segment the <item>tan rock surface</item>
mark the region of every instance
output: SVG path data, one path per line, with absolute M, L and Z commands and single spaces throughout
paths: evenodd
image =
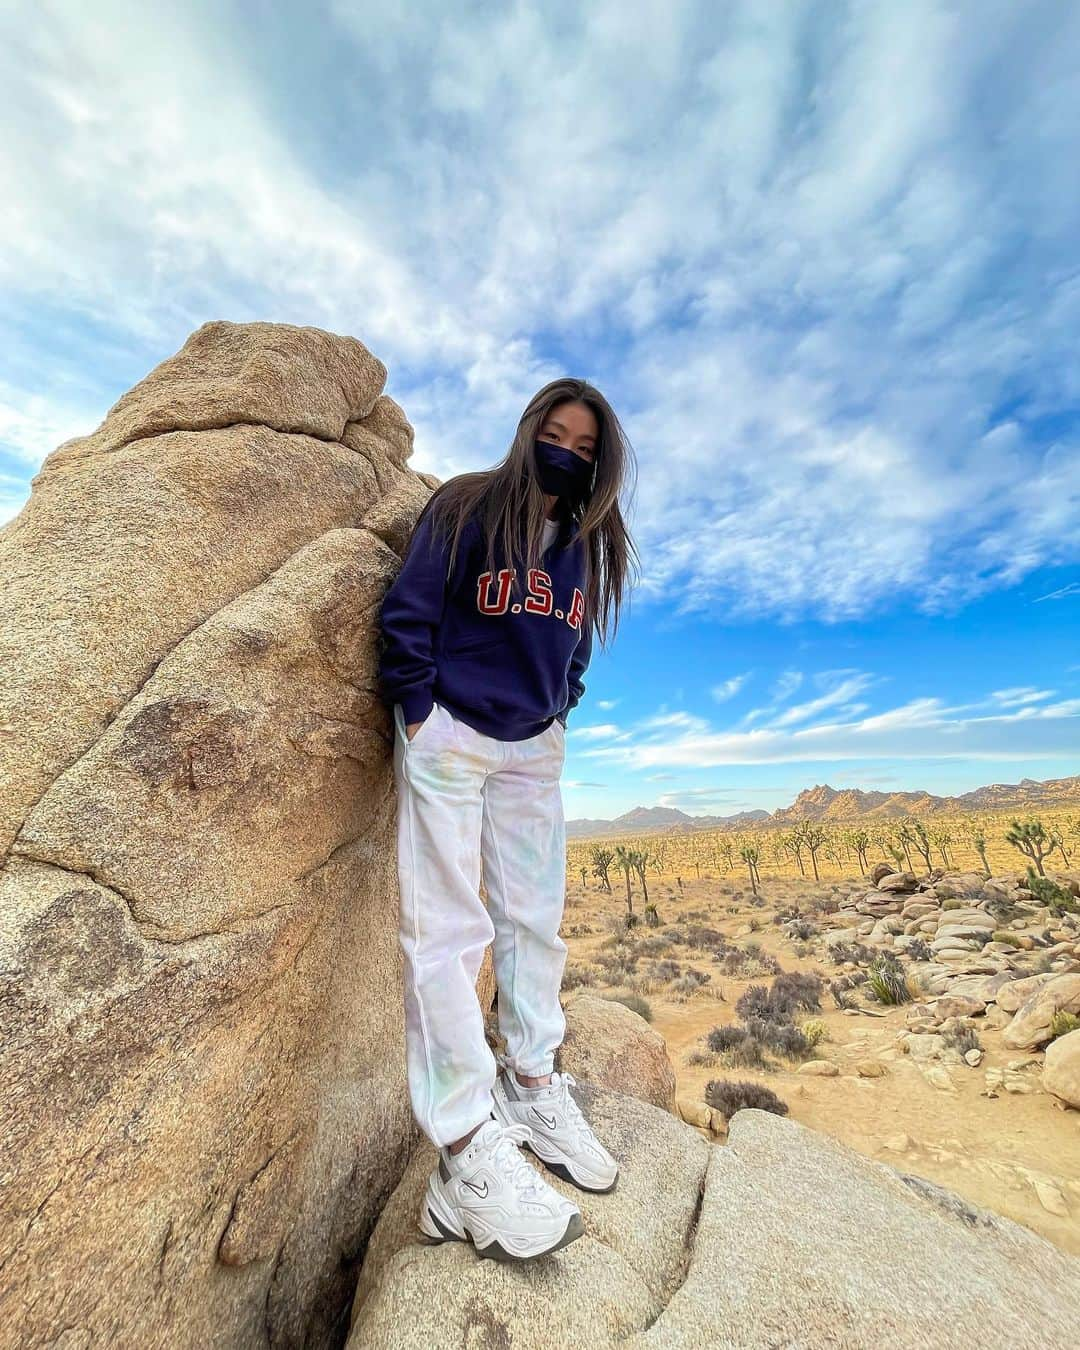
M 669 1111 L 674 1110 L 676 1076 L 663 1039 L 642 1017 L 617 1001 L 581 994 L 570 998 L 565 1005 L 566 1034 L 557 1056 L 557 1066 L 594 1085 L 630 1094 Z
M 439 1345 L 511 1345 L 517 1350 L 545 1350 L 554 1345 L 686 1348 L 797 1345 L 803 1350 L 876 1345 L 884 1332 L 896 1347 L 1042 1346 L 1047 1350 L 1072 1350 L 1080 1323 L 1080 1263 L 1020 1225 L 976 1208 L 949 1191 L 875 1162 L 793 1121 L 753 1109 L 734 1114 L 727 1145 L 707 1145 L 691 1127 L 631 1097 L 588 1091 L 581 1104 L 623 1167 L 623 1180 L 609 1196 L 589 1196 L 554 1178 L 552 1184 L 579 1202 L 587 1235 L 551 1257 L 514 1267 L 483 1260 L 467 1244 L 420 1245 L 412 1228 L 434 1153 L 418 1152 L 380 1220 L 363 1267 L 348 1345 L 351 1350 L 410 1350 Z M 919 1290 L 919 1298 L 897 1297 L 897 1290 Z
M 1046 1050 L 1042 1081 L 1046 1090 L 1072 1107 L 1080 1109 L 1080 1030 L 1075 1030 L 1053 1040 Z
M 1052 1019 L 1056 1013 L 1062 1011 L 1080 1014 L 1080 974 L 1062 974 L 1051 980 L 1029 997 L 1018 1009 L 1012 1021 L 1003 1033 L 1003 1044 L 1014 1049 L 1032 1049 L 1044 1044 L 1050 1039 Z
M 358 341 L 285 325 L 210 324 L 120 401 L 95 433 L 54 451 L 34 480 L 31 501 L 0 535 L 0 726 L 0 1267 L 0 1344 L 42 1345 L 77 1327 L 81 1345 L 327 1344 L 351 1293 L 355 1261 L 415 1138 L 404 1082 L 390 717 L 376 695 L 376 611 L 429 484 L 403 467 L 412 437 L 401 410 L 381 393 L 385 369 Z

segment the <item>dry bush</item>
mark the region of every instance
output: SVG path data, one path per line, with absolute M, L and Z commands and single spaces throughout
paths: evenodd
M 781 1115 L 788 1114 L 788 1107 L 776 1094 L 766 1087 L 752 1082 L 725 1080 L 710 1080 L 705 1089 L 705 1101 L 729 1120 L 738 1110 L 746 1108 L 762 1109 Z

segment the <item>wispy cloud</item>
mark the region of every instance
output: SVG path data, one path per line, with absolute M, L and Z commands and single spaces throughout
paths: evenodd
M 714 685 L 711 690 L 713 698 L 718 702 L 728 701 L 740 691 L 750 677 L 750 672 L 745 672 L 728 678 L 718 685 Z
M 935 697 L 917 698 L 864 716 L 866 704 L 851 704 L 852 692 L 874 685 L 875 677 L 853 671 L 817 699 L 776 715 L 768 725 L 719 729 L 697 715 L 675 712 L 643 718 L 632 725 L 583 726 L 577 729 L 575 748 L 584 758 L 632 769 L 651 770 L 658 766 L 690 766 L 699 769 L 744 764 L 885 759 L 941 762 L 951 759 L 1033 760 L 1080 752 L 1080 698 L 1053 700 L 1053 691 L 1019 689 L 995 691 L 972 703 L 952 704 Z
M 1035 603 L 1048 600 L 1055 601 L 1080 596 L 1080 582 L 1069 583 L 1065 586 L 1036 598 Z

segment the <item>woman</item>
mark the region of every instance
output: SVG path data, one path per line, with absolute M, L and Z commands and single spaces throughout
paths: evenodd
M 586 1190 L 610 1191 L 618 1168 L 570 1096 L 571 1075 L 554 1072 L 554 1056 L 566 1029 L 559 994 L 567 948 L 558 935 L 565 902 L 565 827 L 560 786 L 567 715 L 582 697 L 597 616 L 617 622 L 632 545 L 617 502 L 632 452 L 614 413 L 599 391 L 582 380 L 561 379 L 541 388 L 524 411 L 508 454 L 494 469 L 458 475 L 436 490 L 420 515 L 402 566 L 382 605 L 381 693 L 394 712 L 401 942 L 404 951 L 407 1066 L 411 1105 L 418 1124 L 440 1151 L 420 1215 L 420 1230 L 432 1240 L 471 1239 L 482 1256 L 523 1260 L 563 1247 L 584 1231 L 579 1209 L 555 1190 L 515 1146 L 525 1142 L 552 1172 Z M 499 1024 L 507 1049 L 498 1064 L 486 1041 L 475 985 L 485 948 L 493 940 Z M 481 867 L 490 905 L 480 898 Z

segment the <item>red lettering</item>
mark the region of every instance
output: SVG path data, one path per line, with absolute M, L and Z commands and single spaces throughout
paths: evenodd
M 477 591 L 477 608 L 480 613 L 494 615 L 506 613 L 513 573 L 512 569 L 502 568 L 498 575 L 498 592 L 496 600 L 492 602 L 490 595 L 491 572 L 486 571 L 478 576 Z
M 551 590 L 551 577 L 544 570 L 536 568 L 530 570 L 528 574 L 528 588 L 531 594 L 525 598 L 524 609 L 529 612 L 547 615 L 551 614 L 553 610 L 553 602 Z

